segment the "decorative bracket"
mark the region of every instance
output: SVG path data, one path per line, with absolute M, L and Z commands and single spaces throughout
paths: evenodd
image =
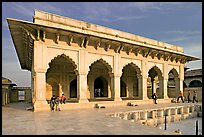
M 71 44 L 73 41 L 73 34 L 72 33 L 68 35 L 68 45 L 71 46 Z
M 59 43 L 59 39 L 60 35 L 58 31 L 56 34 L 56 43 L 58 44 Z
M 97 50 L 98 48 L 101 44 L 102 40 L 100 38 L 96 43 L 95 49 Z

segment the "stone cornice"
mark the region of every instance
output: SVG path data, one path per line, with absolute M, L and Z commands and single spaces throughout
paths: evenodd
M 132 41 L 136 42 L 141 45 L 149 47 L 156 47 L 168 50 L 172 50 L 176 52 L 183 52 L 183 48 L 169 44 L 159 41 L 148 38 L 147 38 L 133 34 L 117 30 L 90 23 L 74 19 L 53 14 L 50 13 L 37 10 L 35 10 L 35 15 L 33 16 L 34 20 L 34 23 L 39 24 L 48 25 L 49 23 L 49 26 L 56 27 L 64 29 L 68 29 L 71 31 L 72 27 L 74 29 L 72 30 L 79 32 L 79 33 L 94 34 L 94 36 L 107 35 L 107 36 L 115 39 L 116 40 L 125 40 L 122 42 L 134 42 Z
M 17 30 L 18 34 L 23 33 L 26 38 L 23 40 L 29 48 L 26 49 L 29 51 L 25 51 L 28 56 L 27 58 L 32 61 L 32 50 L 33 46 L 32 43 L 36 40 L 41 40 L 45 42 L 47 33 L 52 33 L 56 36 L 54 41 L 58 44 L 60 40 L 60 35 L 65 35 L 67 38 L 67 43 L 70 47 L 72 42 L 73 44 L 73 39 L 78 38 L 80 39 L 79 44 L 80 47 L 86 48 L 92 40 L 95 44 L 94 46 L 96 50 L 97 50 L 99 46 L 104 46 L 104 50 L 108 51 L 111 47 L 117 54 L 124 50 L 127 54 L 134 53 L 137 57 L 139 53 L 140 54 L 144 57 L 148 57 L 149 56 L 153 58 L 157 57 L 159 59 L 163 58 L 166 61 L 170 60 L 182 63 L 186 63 L 187 61 L 198 60 L 199 58 L 194 57 L 177 52 L 169 50 L 156 47 L 153 47 L 145 46 L 146 43 L 140 44 L 139 45 L 137 41 L 135 45 L 134 42 L 128 42 L 122 41 L 119 39 L 113 39 L 108 37 L 104 37 L 96 35 L 97 36 L 93 35 L 84 33 L 80 33 L 75 31 L 66 30 L 61 28 L 46 26 L 38 24 L 12 19 L 7 19 L 11 33 L 12 37 L 19 37 L 15 35 Z M 21 49 L 17 49 L 21 63 L 22 68 L 24 68 L 30 70 L 31 66 L 27 64 L 25 65 L 27 66 L 22 65 L 27 61 L 23 61 L 25 57 L 25 54 L 24 57 L 21 55 L 20 50 Z M 16 45 L 21 45 L 21 41 L 16 38 L 14 42 L 15 47 L 21 47 Z M 28 37 L 29 38 L 31 42 L 27 42 Z M 20 27 L 22 31 L 19 31 L 18 31 Z M 118 34 L 116 38 L 120 37 Z M 82 29 L 85 30 L 85 28 Z M 33 63 L 28 63 L 31 64 Z

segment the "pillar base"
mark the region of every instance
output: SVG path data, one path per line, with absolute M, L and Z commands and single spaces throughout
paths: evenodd
M 90 102 L 86 99 L 79 99 L 79 103 L 87 103 Z
M 164 96 L 164 99 L 169 99 L 169 97 L 168 96 Z
M 119 97 L 115 98 L 114 97 L 114 101 L 121 101 L 123 100 Z
M 33 106 L 34 106 L 34 112 L 45 111 L 50 111 L 50 105 L 46 102 L 48 101 L 36 101 Z
M 148 100 L 150 99 L 146 96 L 141 99 L 143 100 Z

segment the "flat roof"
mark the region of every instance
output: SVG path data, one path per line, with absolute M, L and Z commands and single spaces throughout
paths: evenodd
M 182 47 L 177 46 L 156 40 L 151 39 L 143 37 L 133 34 L 113 29 L 85 22 L 53 14 L 37 10 L 35 10 L 35 14 L 33 17 L 33 22 L 23 21 L 25 20 L 19 20 L 11 18 L 7 18 L 7 20 L 10 31 L 13 41 L 21 66 L 22 70 L 23 69 L 31 70 L 32 60 L 32 55 L 33 45 L 25 46 L 23 43 L 25 38 L 21 37 L 23 36 L 22 27 L 27 26 L 32 29 L 31 30 L 31 31 L 35 31 L 34 29 L 42 28 L 44 29 L 61 30 L 61 31 L 77 33 L 84 35 L 89 35 L 95 37 L 97 37 L 110 40 L 129 44 L 146 48 L 152 49 L 158 51 L 168 52 L 168 53 L 181 56 L 186 58 L 187 62 L 188 61 L 200 60 L 201 59 L 190 55 L 184 54 L 183 49 Z M 35 36 L 31 33 L 26 34 L 30 36 L 35 40 Z

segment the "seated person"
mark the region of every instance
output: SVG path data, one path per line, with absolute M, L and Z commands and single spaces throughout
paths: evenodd
M 63 102 L 65 105 L 66 101 L 66 98 L 64 94 L 61 95 L 63 96 L 59 97 L 62 99 L 60 101 L 61 105 Z

